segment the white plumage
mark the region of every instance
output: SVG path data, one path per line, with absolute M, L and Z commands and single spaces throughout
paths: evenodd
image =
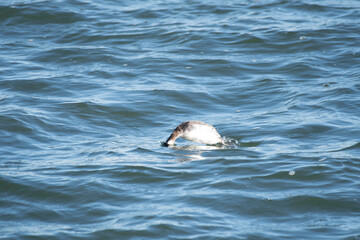
M 170 145 L 174 144 L 176 139 L 179 137 L 183 138 L 190 141 L 197 142 L 210 145 L 221 143 L 223 143 L 223 141 L 220 135 L 214 127 L 204 122 L 198 121 L 186 121 L 188 122 L 184 122 L 178 126 L 177 127 L 170 136 L 165 143 L 165 145 Z

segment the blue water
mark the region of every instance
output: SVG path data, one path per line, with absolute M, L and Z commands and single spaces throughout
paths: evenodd
M 0 239 L 360 239 L 360 1 L 255 0 L 241 1 L 110 1 L 102 0 L 46 1 L 15 0 L 0 2 Z M 188 120 L 199 120 L 211 123 L 228 142 L 223 146 L 203 146 L 179 139 L 174 147 L 161 147 L 178 123 Z

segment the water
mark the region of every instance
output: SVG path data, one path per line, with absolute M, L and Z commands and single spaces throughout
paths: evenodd
M 360 239 L 360 2 L 355 0 L 291 1 L 274 0 L 244 1 L 97 1 L 91 0 L 61 1 L 14 1 L 0 2 L 0 208 L 0 239 L 316 239 Z M 202 146 L 179 140 L 173 149 L 160 146 L 177 125 L 186 120 L 200 120 L 212 124 L 231 144 L 222 147 Z

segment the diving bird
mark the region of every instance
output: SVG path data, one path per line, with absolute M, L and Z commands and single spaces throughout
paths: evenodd
M 213 126 L 201 121 L 186 121 L 177 126 L 170 136 L 164 144 L 166 146 L 173 145 L 178 137 L 191 141 L 205 144 L 212 145 L 222 143 L 224 143 L 220 135 L 217 131 Z

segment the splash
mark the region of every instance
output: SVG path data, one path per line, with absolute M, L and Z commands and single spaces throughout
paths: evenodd
M 240 147 L 241 145 L 241 144 L 238 140 L 228 137 L 224 136 L 222 137 L 223 143 L 224 146 L 232 148 L 233 147 Z

